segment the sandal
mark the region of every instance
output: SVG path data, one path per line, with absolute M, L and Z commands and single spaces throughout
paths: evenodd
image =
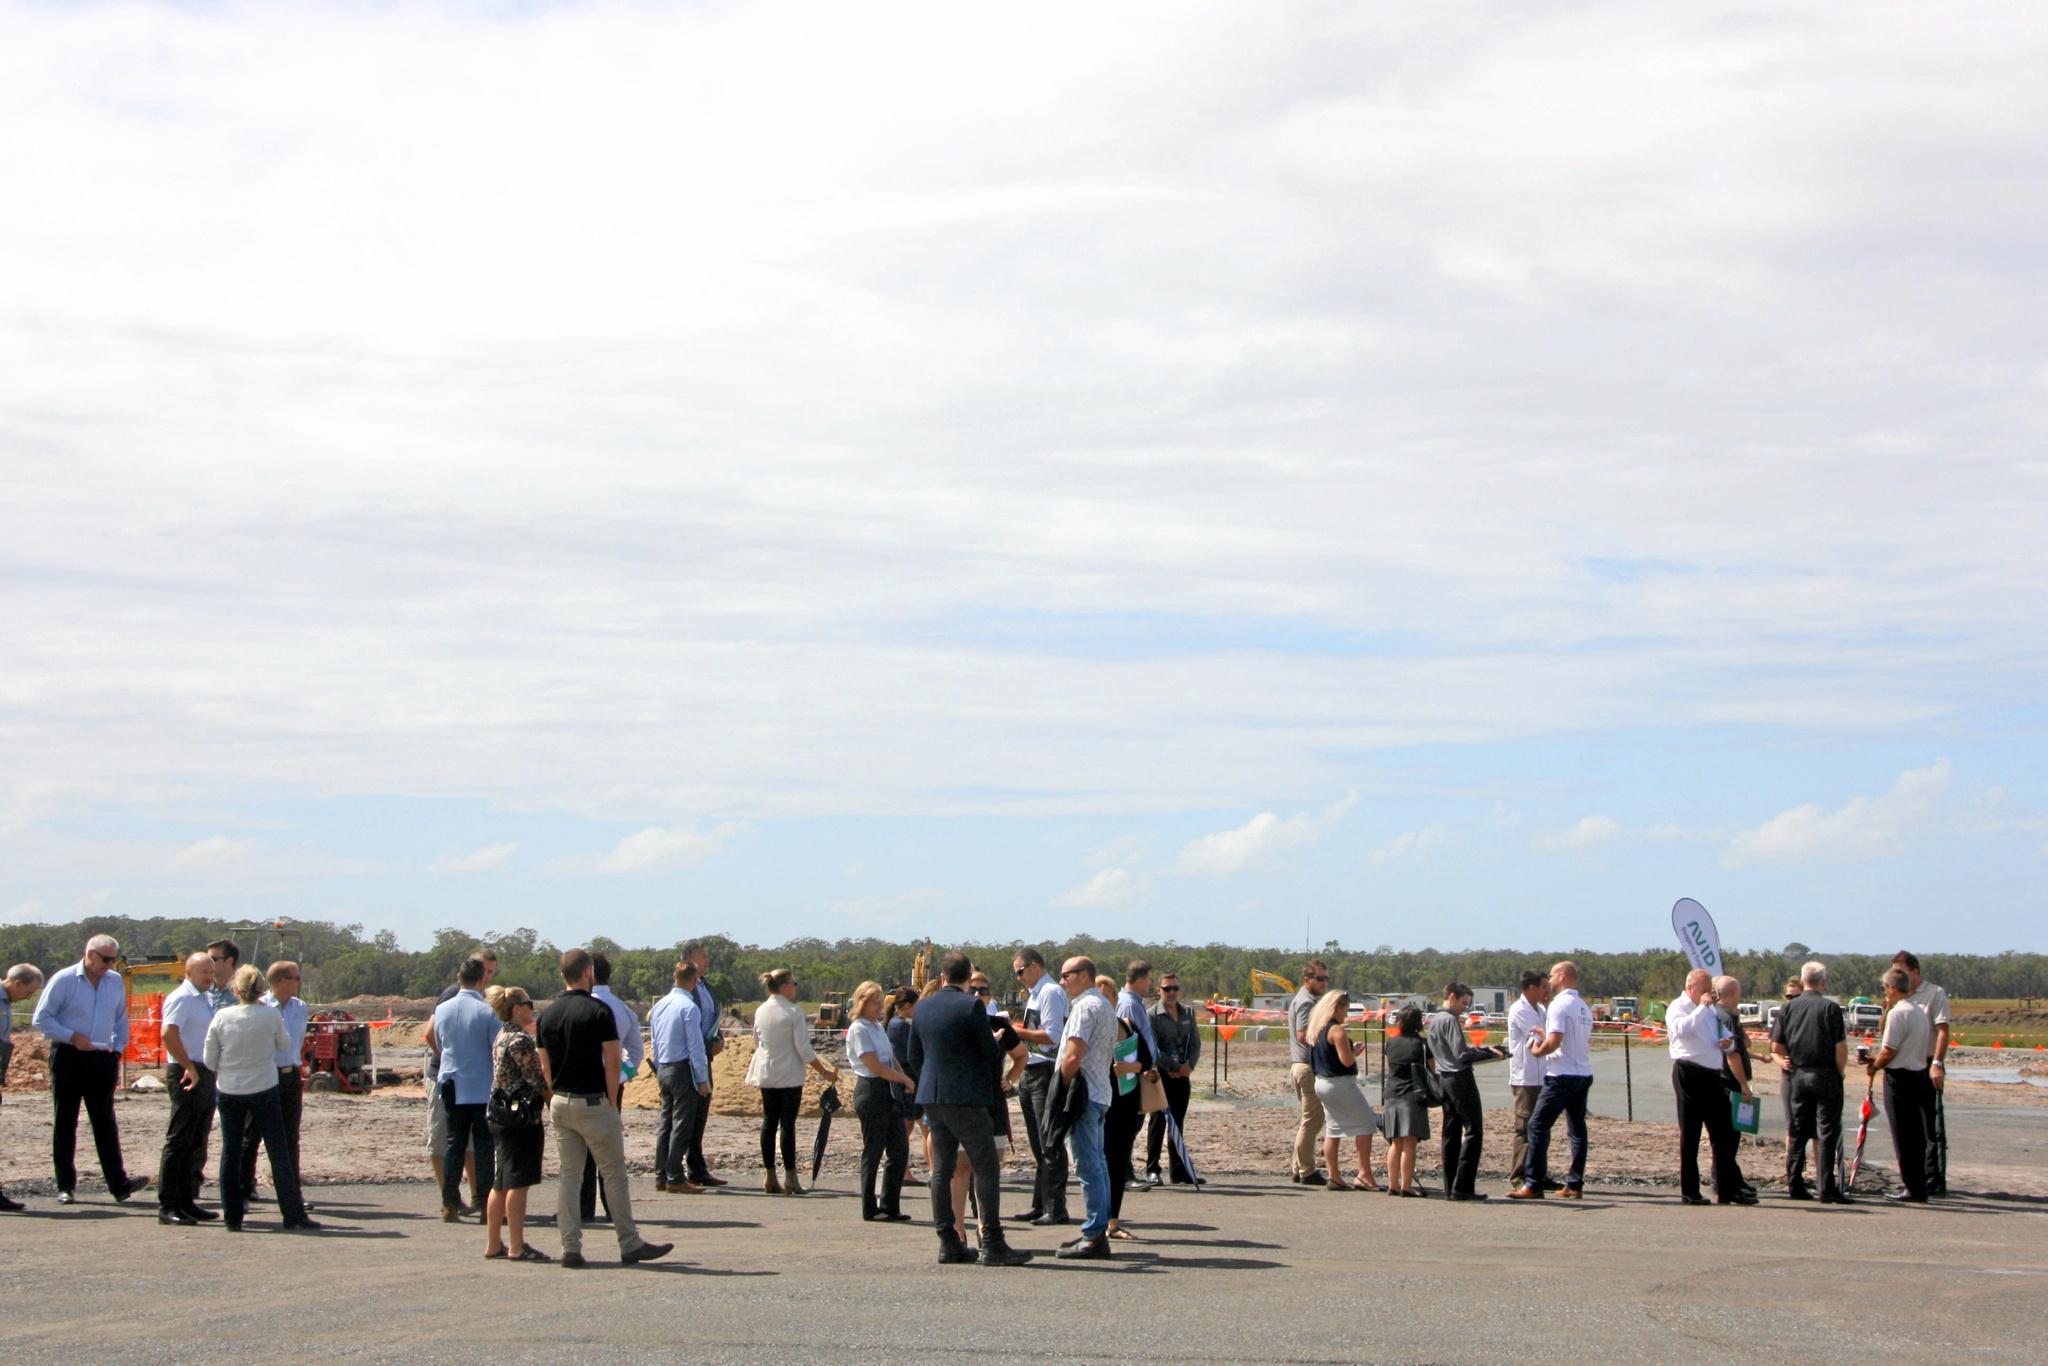
M 1329 1191 L 1350 1191 L 1357 1188 L 1352 1184 L 1333 1176 L 1326 1181 L 1325 1189 Z
M 1379 1185 L 1368 1173 L 1354 1173 L 1351 1185 L 1356 1189 L 1374 1191 L 1381 1189 Z
M 487 1250 L 484 1254 L 484 1259 L 489 1260 L 508 1259 L 508 1250 L 502 1246 L 495 1250 Z
M 1125 1241 L 1140 1241 L 1137 1235 L 1122 1227 L 1116 1227 L 1108 1230 L 1105 1236 L 1110 1239 Z
M 518 1255 L 509 1257 L 510 1261 L 537 1263 L 547 1263 L 553 1260 L 549 1255 L 529 1245 L 522 1249 Z

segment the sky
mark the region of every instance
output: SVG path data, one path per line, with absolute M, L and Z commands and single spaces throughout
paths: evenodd
M 2048 950 L 2048 583 L 2048 18 L 2009 4 L 1128 5 L 0 3 L 0 920 L 173 915 L 357 922 L 419 947 L 442 925 L 662 945 L 690 935 L 1052 940 L 1071 933 L 1265 945 L 1631 949 L 1670 943 L 1671 901 L 1700 898 L 1733 948 Z

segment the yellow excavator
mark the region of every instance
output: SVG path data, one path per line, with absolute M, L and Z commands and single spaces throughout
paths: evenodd
M 1293 995 L 1297 990 L 1297 984 L 1281 975 L 1254 968 L 1250 970 L 1251 997 L 1256 997 L 1264 995 Z

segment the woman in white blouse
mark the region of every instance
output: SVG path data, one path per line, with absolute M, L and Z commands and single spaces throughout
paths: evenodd
M 797 1167 L 795 1125 L 801 1104 L 806 1066 L 831 1082 L 838 1081 L 838 1071 L 818 1058 L 809 1040 L 810 1025 L 796 1001 L 798 986 L 792 969 L 780 968 L 759 976 L 765 998 L 754 1017 L 756 1047 L 746 1080 L 761 1090 L 763 1106 L 760 1146 L 765 1173 L 764 1190 L 770 1194 L 803 1194 Z M 784 1176 L 779 1184 L 774 1163 L 774 1144 L 779 1132 Z
M 883 1018 L 887 998 L 879 982 L 865 981 L 855 990 L 850 1011 L 852 1019 L 846 1034 L 848 1069 L 855 1077 L 854 1108 L 862 1129 L 861 1192 L 863 1220 L 901 1222 L 912 1218 L 901 1210 L 901 1194 L 908 1163 L 907 1136 L 891 1085 L 914 1087 L 914 1083 L 898 1066 Z M 882 1192 L 878 1201 L 876 1190 L 877 1171 L 882 1169 Z
M 266 985 L 263 974 L 252 963 L 238 968 L 231 985 L 239 1004 L 217 1011 L 205 1037 L 203 1063 L 215 1072 L 222 1137 L 219 1177 L 223 1198 L 225 1227 L 232 1232 L 242 1231 L 248 1194 L 241 1181 L 243 1145 L 263 1141 L 285 1230 L 313 1230 L 320 1226 L 306 1215 L 280 1103 L 277 1055 L 292 1043 L 280 1010 L 259 1001 Z

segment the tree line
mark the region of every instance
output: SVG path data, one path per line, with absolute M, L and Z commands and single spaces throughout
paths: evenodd
M 24 960 L 49 971 L 79 959 L 85 939 L 100 932 L 115 936 L 131 959 L 186 954 L 225 934 L 236 939 L 248 961 L 262 967 L 275 958 L 296 957 L 307 969 L 307 995 L 318 1002 L 336 1002 L 360 995 L 418 998 L 435 995 L 452 980 L 461 960 L 477 945 L 489 944 L 500 956 L 499 980 L 547 997 L 558 990 L 558 946 L 530 928 L 479 935 L 461 928 L 441 928 L 425 950 L 403 950 L 390 930 L 367 935 L 361 925 L 310 921 L 249 928 L 196 919 L 98 917 L 69 923 L 0 926 L 0 966 Z M 1569 957 L 1581 965 L 1581 990 L 1590 999 L 1637 994 L 1647 1003 L 1674 997 L 1682 988 L 1687 962 L 1675 948 L 1601 954 L 1583 949 L 1519 950 L 1347 949 L 1332 941 L 1315 954 L 1331 967 L 1333 985 L 1356 992 L 1435 994 L 1451 979 L 1477 987 L 1514 987 L 1520 971 Z M 1010 971 L 1013 951 L 1023 942 L 1034 942 L 1050 963 L 1067 954 L 1087 954 L 1113 975 L 1135 958 L 1178 973 L 1190 999 L 1246 996 L 1253 967 L 1299 979 L 1302 950 L 1076 937 L 1061 942 L 1025 941 L 938 945 L 933 954 L 959 947 L 989 973 L 998 993 L 1006 996 L 1018 986 Z M 707 935 L 711 986 L 723 1004 L 753 1001 L 758 974 L 780 966 L 795 970 L 806 1001 L 851 990 L 862 981 L 909 982 L 918 944 L 872 939 L 799 938 L 775 947 L 744 944 L 724 935 Z M 1926 976 L 1959 997 L 2018 998 L 2048 996 L 2048 955 L 2010 952 L 1994 955 L 1942 954 L 1916 944 Z M 1835 993 L 1875 995 L 1891 953 L 1828 954 L 1793 942 L 1776 951 L 1727 951 L 1727 965 L 1751 998 L 1774 996 L 1805 959 L 1816 957 L 1830 964 Z M 612 958 L 614 988 L 628 1000 L 647 1002 L 668 991 L 681 943 L 628 949 L 601 936 L 584 942 Z

